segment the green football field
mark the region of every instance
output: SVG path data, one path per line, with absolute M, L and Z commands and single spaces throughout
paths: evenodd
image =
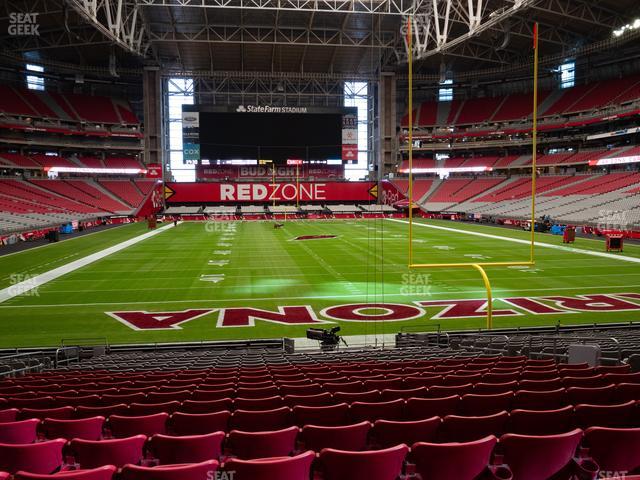
M 277 230 L 271 222 L 185 223 L 166 228 L 146 239 L 0 303 L 0 347 L 58 346 L 62 339 L 105 338 L 112 344 L 287 337 L 303 337 L 307 328 L 314 325 L 325 328 L 340 324 L 343 335 L 368 335 L 406 331 L 477 329 L 486 326 L 482 302 L 486 294 L 478 272 L 468 269 L 408 270 L 407 265 L 407 223 L 403 220 L 287 221 Z M 640 247 L 627 244 L 624 253 L 604 254 L 604 242 L 583 238 L 564 248 L 560 236 L 537 234 L 536 267 L 487 267 L 496 300 L 494 327 L 638 321 L 640 310 Z M 414 227 L 414 261 L 424 263 L 521 261 L 529 259 L 528 232 L 446 221 L 420 220 Z M 0 258 L 0 289 L 10 289 L 20 282 L 31 282 L 34 277 L 148 232 L 145 224 L 131 224 Z M 521 298 L 514 303 L 505 303 L 504 298 Z

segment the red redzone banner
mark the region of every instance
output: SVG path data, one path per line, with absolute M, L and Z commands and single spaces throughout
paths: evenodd
M 262 178 L 272 178 L 273 174 L 273 170 L 271 166 L 266 166 L 262 165 L 258 166 L 226 165 L 199 165 L 196 169 L 196 178 L 201 179 L 215 179 L 222 180 L 227 179 L 232 180 L 239 179 Z M 322 165 L 304 164 L 298 168 L 298 174 L 295 166 L 284 166 L 276 167 L 275 175 L 277 179 L 295 179 L 297 175 L 301 178 L 340 178 L 344 177 L 344 165 Z
M 249 183 L 222 182 L 218 183 L 166 183 L 170 191 L 166 199 L 169 204 L 176 203 L 204 203 L 213 202 L 217 203 L 258 202 L 269 202 L 274 201 L 295 202 L 298 197 L 301 202 L 333 201 L 348 202 L 370 202 L 376 200 L 375 196 L 370 192 L 376 184 L 375 182 L 300 182 L 298 186 L 295 181 L 291 182 L 271 184 L 267 182 Z
M 481 318 L 486 316 L 486 299 L 465 299 L 461 300 L 439 300 L 417 301 L 412 304 L 384 303 L 375 305 L 375 309 L 382 309 L 384 313 L 369 314 L 372 304 L 341 304 L 325 308 L 317 312 L 309 305 L 289 306 L 280 306 L 273 310 L 245 307 L 194 309 L 164 312 L 130 311 L 106 312 L 106 314 L 134 330 L 158 330 L 181 329 L 183 324 L 210 315 L 211 319 L 205 321 L 216 322 L 216 328 L 243 327 L 253 327 L 256 320 L 289 326 L 347 322 L 407 321 L 419 318 L 430 320 Z M 640 293 L 613 293 L 568 296 L 522 297 L 512 297 L 501 299 L 509 307 L 493 310 L 494 316 L 521 316 L 526 314 L 541 315 L 568 315 L 580 313 L 640 311 Z

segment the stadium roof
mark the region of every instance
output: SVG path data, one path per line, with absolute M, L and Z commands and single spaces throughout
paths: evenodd
M 382 70 L 404 69 L 406 61 L 405 30 L 408 14 L 414 14 L 416 72 L 434 75 L 443 70 L 461 72 L 508 67 L 530 56 L 533 20 L 540 22 L 540 44 L 542 55 L 560 57 L 603 50 L 618 44 L 633 45 L 640 36 L 640 28 L 615 38 L 611 33 L 640 16 L 640 3 L 636 0 L 453 0 L 330 0 L 312 2 L 300 0 L 100 0 L 93 2 L 78 0 L 7 0 L 0 18 L 3 33 L 0 39 L 3 55 L 16 60 L 24 57 L 63 68 L 101 69 L 121 71 L 155 65 L 178 72 L 291 72 L 315 74 L 367 75 Z M 39 35 L 13 35 L 8 32 L 17 12 L 38 12 Z

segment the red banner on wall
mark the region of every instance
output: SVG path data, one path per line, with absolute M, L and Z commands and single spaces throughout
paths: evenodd
M 216 182 L 206 183 L 183 183 L 167 182 L 165 190 L 167 203 L 172 204 L 195 203 L 207 203 L 270 202 L 274 201 L 283 202 L 295 202 L 297 198 L 302 202 L 372 202 L 376 200 L 375 191 L 376 182 L 300 182 L 298 186 L 293 182 L 271 184 L 266 182 L 254 183 Z
M 271 178 L 273 175 L 273 167 L 264 165 L 251 165 L 247 166 L 241 165 L 199 165 L 196 170 L 196 178 L 201 179 L 210 179 L 227 180 L 258 178 Z M 344 175 L 344 165 L 310 164 L 305 164 L 298 167 L 298 175 L 302 178 L 342 178 Z M 276 167 L 275 173 L 276 179 L 288 178 L 289 179 L 295 179 L 297 174 L 295 165 Z

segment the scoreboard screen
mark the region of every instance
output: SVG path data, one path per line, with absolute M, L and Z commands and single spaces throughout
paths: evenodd
M 346 163 L 357 160 L 357 109 L 352 107 L 336 108 L 262 106 L 246 105 L 218 108 L 193 105 L 183 105 L 183 133 L 185 163 L 200 163 L 205 159 L 211 164 L 232 160 L 269 160 L 279 164 L 286 164 L 288 160 L 296 159 L 306 161 L 342 160 Z

